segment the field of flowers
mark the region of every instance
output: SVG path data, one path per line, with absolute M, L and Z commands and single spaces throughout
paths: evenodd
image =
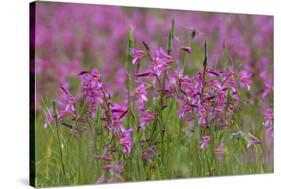
M 36 102 L 34 107 L 36 112 L 35 127 L 35 186 L 48 186 L 122 182 L 199 177 L 267 173 L 273 173 L 273 17 L 268 16 L 229 14 L 125 7 L 59 3 L 36 2 L 35 45 Z

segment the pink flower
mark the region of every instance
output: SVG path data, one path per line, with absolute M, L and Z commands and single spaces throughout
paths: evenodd
M 170 64 L 174 62 L 175 62 L 173 58 L 169 55 L 161 48 L 153 52 L 152 56 L 151 67 L 152 71 L 159 77 L 162 73 L 164 70 L 168 69 Z
M 250 90 L 252 82 L 251 79 L 252 74 L 248 71 L 241 71 L 239 75 L 240 80 L 239 84 L 241 85 L 239 86 L 246 88 L 249 92 Z
M 148 99 L 147 98 L 147 88 L 150 86 L 146 85 L 148 84 L 142 83 L 134 90 L 133 94 L 137 97 L 139 109 L 143 109 L 144 107 L 145 101 L 146 103 Z
M 145 51 L 132 48 L 133 49 L 130 49 L 132 57 L 133 57 L 133 59 L 132 63 L 135 64 L 139 62 L 140 60 L 141 59 L 147 56 L 147 53 Z
M 122 146 L 123 147 L 122 149 L 125 154 L 129 154 L 130 153 L 132 148 L 133 142 L 131 138 L 131 133 L 133 132 L 133 128 L 131 128 L 127 130 L 125 128 L 121 127 L 121 130 L 122 134 L 120 138 L 119 137 L 119 142 Z
M 248 139 L 247 148 L 248 148 L 253 145 L 257 144 L 261 144 L 261 141 L 256 137 L 249 132 L 248 133 Z
M 268 108 L 264 111 L 264 121 L 265 119 L 264 126 L 267 127 L 272 127 L 273 125 L 273 113 L 272 109 Z
M 152 112 L 146 111 L 148 112 L 142 112 L 141 115 L 139 122 L 140 120 L 140 124 L 139 128 L 142 130 L 144 130 L 146 125 L 151 122 L 157 119 L 157 114 Z
M 127 106 L 122 105 L 114 103 L 113 105 L 112 103 L 111 110 L 113 120 L 119 121 L 127 114 L 128 110 Z
M 142 159 L 147 160 L 150 165 L 152 162 L 152 160 L 155 154 L 154 149 L 155 151 L 156 146 L 151 146 L 148 148 L 143 150 L 142 153 Z
M 96 184 L 101 184 L 105 183 L 105 178 L 106 180 L 105 175 L 101 175 L 96 182 Z
M 76 101 L 74 96 L 65 88 L 64 87 L 60 87 L 61 91 L 61 94 L 58 100 L 57 98 L 55 101 L 58 106 L 58 118 L 59 120 L 66 116 L 75 116 L 75 105 Z
M 95 117 L 96 109 L 98 103 L 103 103 L 104 99 L 104 95 L 101 90 L 102 88 L 102 84 L 100 80 L 101 78 L 101 76 L 97 69 L 93 68 L 90 73 L 89 71 L 84 71 L 80 73 L 79 74 L 82 80 L 82 89 L 83 95 L 86 99 L 90 106 L 92 117 Z
M 207 111 L 205 107 L 201 105 L 199 105 L 198 112 L 199 110 L 198 114 L 199 112 L 199 124 L 202 125 L 206 125 L 207 121 L 206 118 L 207 120 Z
M 213 139 L 212 138 L 211 136 L 202 136 L 199 143 L 200 144 L 200 148 L 203 150 L 207 149 L 208 147 L 209 142 Z
M 55 120 L 50 110 L 47 108 L 46 113 L 46 119 L 44 124 L 44 128 L 47 128 L 48 125 L 52 125 L 53 124 Z

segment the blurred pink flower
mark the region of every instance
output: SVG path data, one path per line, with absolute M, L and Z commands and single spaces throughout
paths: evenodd
M 55 120 L 50 110 L 49 109 L 48 107 L 45 114 L 46 116 L 46 117 L 44 125 L 44 128 L 47 128 L 48 125 L 52 125 L 53 124 Z
M 245 88 L 249 91 L 250 91 L 252 82 L 251 78 L 252 74 L 248 71 L 243 70 L 244 71 L 241 71 L 239 75 L 240 83 L 239 81 L 240 86 Z
M 153 112 L 147 111 L 145 112 L 141 112 L 141 116 L 139 120 L 140 122 L 140 126 L 138 127 L 142 130 L 144 130 L 146 125 L 151 122 L 157 119 L 157 114 Z
M 261 143 L 260 139 L 259 139 L 253 135 L 249 132 L 248 133 L 248 139 L 247 148 L 248 148 L 253 145 L 257 144 L 261 144 Z
M 212 138 L 211 136 L 202 136 L 199 143 L 200 144 L 200 148 L 203 150 L 207 149 L 208 147 L 209 142 L 213 139 Z
M 130 49 L 132 57 L 133 57 L 133 59 L 132 63 L 135 64 L 139 62 L 140 60 L 141 59 L 147 56 L 147 53 L 145 51 L 132 48 L 133 49 Z
M 133 142 L 131 138 L 131 133 L 133 132 L 133 128 L 131 128 L 127 130 L 125 128 L 121 127 L 121 132 L 122 134 L 120 138 L 119 137 L 119 142 L 123 147 L 123 151 L 125 154 L 129 154 L 131 152 L 132 148 Z

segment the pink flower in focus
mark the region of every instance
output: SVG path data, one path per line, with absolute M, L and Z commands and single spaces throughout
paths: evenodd
M 75 116 L 75 106 L 74 106 L 76 101 L 74 96 L 65 88 L 64 87 L 60 87 L 61 91 L 61 94 L 58 100 L 57 98 L 55 101 L 58 106 L 58 118 L 59 120 L 66 116 Z
M 152 71 L 159 77 L 162 73 L 164 70 L 168 69 L 170 64 L 174 62 L 175 62 L 173 58 L 169 55 L 161 48 L 153 52 L 152 57 L 151 66 Z
M 90 105 L 90 106 L 92 117 L 95 117 L 96 109 L 98 103 L 103 103 L 104 97 L 104 95 L 101 90 L 102 89 L 101 76 L 98 70 L 94 68 L 90 71 L 92 72 L 86 71 L 84 71 L 78 74 L 81 78 L 82 82 L 82 89 L 83 95 L 86 99 Z

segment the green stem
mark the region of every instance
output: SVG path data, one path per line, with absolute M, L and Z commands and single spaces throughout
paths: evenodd
M 57 117 L 56 105 L 54 101 L 53 103 L 54 115 L 55 121 L 55 125 L 57 133 L 58 145 L 60 156 L 61 166 L 63 173 L 64 177 L 65 175 L 65 171 L 63 159 L 63 155 L 61 147 L 61 141 L 59 131 L 58 116 Z

